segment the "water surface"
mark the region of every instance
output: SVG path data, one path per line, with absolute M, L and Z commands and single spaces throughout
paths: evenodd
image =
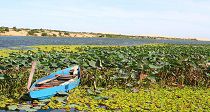
M 210 44 L 210 41 L 205 41 L 187 40 L 168 40 L 150 39 L 141 39 L 123 38 L 78 38 L 74 38 L 56 37 L 32 37 L 28 36 L 24 37 L 18 36 L 0 36 L 0 49 L 2 48 L 19 47 L 37 45 L 117 45 L 128 46 L 145 44 L 154 43 L 160 43 L 179 44 Z

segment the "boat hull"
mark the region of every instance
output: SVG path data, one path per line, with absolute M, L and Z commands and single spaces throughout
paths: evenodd
M 56 86 L 48 88 L 36 90 L 33 90 L 33 88 L 35 88 L 36 83 L 40 82 L 47 79 L 55 77 L 56 74 L 67 75 L 69 74 L 69 71 L 73 68 L 66 68 L 68 69 L 61 70 L 51 74 L 48 76 L 42 78 L 38 80 L 34 83 L 33 84 L 31 87 L 31 91 L 29 93 L 30 97 L 34 99 L 38 99 L 40 100 L 49 98 L 55 95 L 60 92 L 66 92 L 78 86 L 80 82 L 80 77 L 76 80 L 67 84 L 58 86 Z M 78 76 L 80 76 L 80 69 L 79 68 L 78 73 L 79 71 Z

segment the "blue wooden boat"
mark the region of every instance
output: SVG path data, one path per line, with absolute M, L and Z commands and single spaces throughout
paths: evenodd
M 80 70 L 79 66 L 77 66 L 77 70 L 76 73 L 73 73 L 77 76 L 74 79 L 68 80 L 57 86 L 49 87 L 47 88 L 37 89 L 37 84 L 41 83 L 42 82 L 46 82 L 46 80 L 56 79 L 57 78 L 57 74 L 61 75 L 59 76 L 64 76 L 64 77 L 69 75 L 70 72 L 75 69 L 75 66 L 73 66 L 62 70 L 60 70 L 40 79 L 39 79 L 35 82 L 34 82 L 30 88 L 29 93 L 30 97 L 34 99 L 41 99 L 39 100 L 49 98 L 55 95 L 60 92 L 66 92 L 78 86 L 80 82 Z

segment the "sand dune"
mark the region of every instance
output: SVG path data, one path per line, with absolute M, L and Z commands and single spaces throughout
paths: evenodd
M 60 31 L 56 30 L 42 29 L 25 29 L 21 28 L 17 30 L 18 29 L 14 30 L 13 28 L 9 28 L 9 31 L 6 31 L 0 32 L 0 36 L 41 36 L 58 37 L 118 37 L 116 38 L 125 37 L 142 38 L 148 38 L 165 39 L 182 39 L 187 40 L 185 39 L 195 40 L 206 41 L 210 41 L 210 39 L 206 38 L 182 38 L 169 36 L 155 35 L 148 34 L 140 35 L 125 35 L 113 33 L 96 33 L 80 32 L 76 32 Z M 31 34 L 28 33 L 31 31 L 35 31 L 35 33 Z M 42 34 L 45 33 L 45 35 Z

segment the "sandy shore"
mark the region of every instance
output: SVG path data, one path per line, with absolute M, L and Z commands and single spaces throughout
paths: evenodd
M 10 28 L 8 32 L 7 31 L 3 32 L 0 32 L 0 36 L 43 36 L 43 32 L 44 33 L 48 34 L 45 36 L 54 37 L 97 37 L 97 35 L 95 34 L 86 33 L 72 32 L 73 33 L 69 32 L 62 31 L 48 30 L 40 30 L 32 35 L 28 34 L 30 33 L 28 32 L 32 30 L 24 29 L 20 29 L 20 31 L 15 31 L 14 29 Z
M 58 37 L 102 37 L 119 38 L 123 37 L 128 38 L 145 38 L 162 39 L 171 39 L 169 40 L 178 39 L 182 39 L 186 40 L 187 39 L 192 40 L 209 41 L 210 41 L 210 39 L 206 38 L 185 38 L 171 37 L 167 36 L 151 35 L 123 35 L 119 34 L 103 33 L 97 33 L 79 32 L 75 32 L 61 31 L 57 30 L 41 29 L 33 29 L 15 28 L 9 28 L 5 31 L 1 29 L 0 30 L 0 36 L 39 36 Z M 6 28 L 8 27 L 3 27 Z

